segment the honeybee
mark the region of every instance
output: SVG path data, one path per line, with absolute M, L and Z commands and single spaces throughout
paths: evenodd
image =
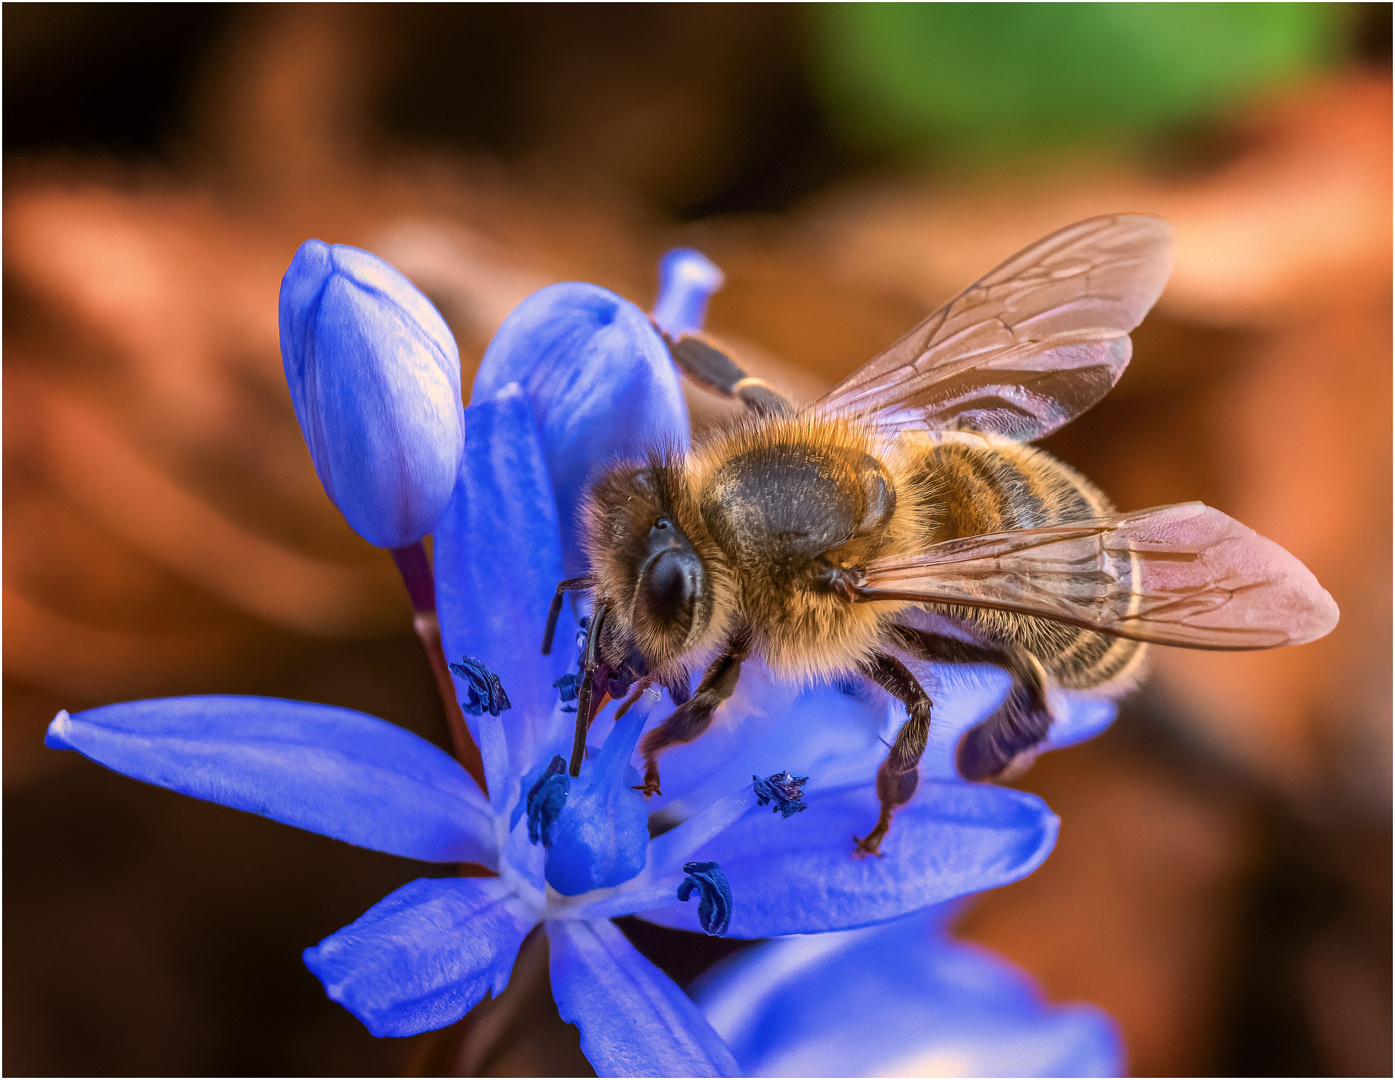
M 1120 215 L 1087 219 L 1043 238 L 976 282 L 816 402 L 799 410 L 700 336 L 669 340 L 675 363 L 696 382 L 746 403 L 745 418 L 685 452 L 655 446 L 644 460 L 612 465 L 592 481 L 581 511 L 590 573 L 558 585 L 543 651 L 547 653 L 565 591 L 589 591 L 593 608 L 582 661 L 571 775 L 579 775 L 587 728 L 600 705 L 657 683 L 670 689 L 677 710 L 642 739 L 645 794 L 659 792 L 658 754 L 701 735 L 753 656 L 790 681 L 862 675 L 904 703 L 908 716 L 876 774 L 880 818 L 855 844 L 859 853 L 877 854 L 896 810 L 913 795 L 932 717 L 932 700 L 901 657 L 937 663 L 992 663 L 1009 672 L 1013 686 L 998 711 L 960 739 L 956 765 L 971 780 L 998 776 L 1042 742 L 1052 722 L 1046 694 L 1051 685 L 1114 696 L 1135 684 L 1148 643 L 1208 649 L 1257 649 L 1310 641 L 1329 633 L 1339 617 L 1335 603 L 1297 558 L 1220 512 L 1195 502 L 1120 514 L 1088 479 L 1030 443 L 1080 415 L 1114 386 L 1131 358 L 1130 336 L 1159 296 L 1172 267 L 1172 227 L 1150 216 Z M 703 674 L 689 697 L 690 671 Z

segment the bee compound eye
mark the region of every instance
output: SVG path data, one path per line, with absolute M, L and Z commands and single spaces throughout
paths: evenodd
M 695 606 L 702 586 L 702 566 L 696 555 L 689 549 L 666 549 L 648 561 L 642 571 L 636 596 L 637 604 L 652 627 L 663 632 L 686 635 L 692 624 Z

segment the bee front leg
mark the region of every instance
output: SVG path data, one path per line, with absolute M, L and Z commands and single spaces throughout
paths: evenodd
M 646 796 L 661 794 L 657 754 L 668 746 L 690 742 L 700 736 L 710 724 L 715 709 L 733 693 L 739 679 L 742 662 L 749 656 L 749 637 L 743 633 L 731 638 L 725 651 L 708 667 L 695 693 L 666 720 L 646 734 L 640 744 L 640 751 L 646 759 L 644 782 L 639 788 Z
M 908 802 L 918 786 L 918 763 L 926 747 L 930 728 L 932 704 L 930 697 L 909 670 L 899 661 L 886 653 L 878 653 L 862 667 L 863 673 L 905 704 L 908 716 L 889 752 L 877 771 L 876 788 L 881 804 L 877 825 L 866 836 L 854 839 L 858 853 L 880 855 L 880 845 L 887 834 L 896 808 Z

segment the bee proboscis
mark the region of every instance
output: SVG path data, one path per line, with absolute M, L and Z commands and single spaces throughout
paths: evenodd
M 582 510 L 590 572 L 559 585 L 544 645 L 547 651 L 565 590 L 587 589 L 594 603 L 582 665 L 571 775 L 578 776 L 589 723 L 604 700 L 657 684 L 670 689 L 677 709 L 642 739 L 646 794 L 659 792 L 659 752 L 702 735 L 752 656 L 791 681 L 861 674 L 904 703 L 908 716 L 876 775 L 880 817 L 856 848 L 877 855 L 895 811 L 915 793 L 933 702 L 901 657 L 938 663 L 994 663 L 1012 675 L 1012 690 L 993 716 L 964 735 L 957 750 L 958 769 L 971 780 L 999 775 L 1044 740 L 1051 722 L 1046 690 L 1053 685 L 1115 696 L 1135 683 L 1148 642 L 1204 649 L 1260 649 L 1315 640 L 1337 624 L 1337 605 L 1293 555 L 1218 511 L 1195 502 L 1119 514 L 1092 482 L 1030 443 L 1080 415 L 1113 388 L 1132 355 L 1129 336 L 1159 296 L 1171 269 L 1172 229 L 1165 221 L 1133 214 L 1080 221 L 1035 243 L 972 285 L 816 402 L 799 411 L 702 337 L 670 340 L 674 360 L 691 379 L 746 403 L 745 418 L 684 453 L 656 446 L 645 460 L 610 467 L 592 482 Z M 690 696 L 689 674 L 701 668 L 703 676 Z

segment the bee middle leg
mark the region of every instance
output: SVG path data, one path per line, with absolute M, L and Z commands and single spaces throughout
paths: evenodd
M 888 832 L 895 810 L 910 800 L 918 785 L 918 764 L 928 742 L 932 704 L 930 697 L 912 673 L 898 660 L 886 653 L 877 653 L 861 667 L 863 673 L 905 704 L 908 716 L 888 754 L 879 767 L 876 779 L 876 790 L 881 803 L 879 817 L 875 827 L 864 838 L 853 837 L 858 853 L 880 855 L 879 847 Z
M 647 796 L 661 794 L 657 755 L 668 746 L 690 742 L 703 734 L 711 722 L 715 709 L 733 693 L 739 679 L 742 662 L 749 656 L 749 639 L 744 633 L 730 640 L 726 649 L 708 668 L 692 697 L 679 706 L 671 716 L 644 736 L 639 748 L 646 760 L 644 780 L 639 789 Z
M 1007 698 L 994 714 L 965 734 L 958 749 L 956 763 L 962 775 L 971 780 L 985 780 L 1004 773 L 1018 760 L 1029 754 L 1047 735 L 1052 720 L 1046 700 L 1047 675 L 1039 660 L 1029 651 L 1019 645 L 1001 644 L 980 645 L 898 624 L 893 630 L 893 642 L 915 658 L 934 663 L 988 663 L 1001 667 L 1011 675 L 1013 684 Z

